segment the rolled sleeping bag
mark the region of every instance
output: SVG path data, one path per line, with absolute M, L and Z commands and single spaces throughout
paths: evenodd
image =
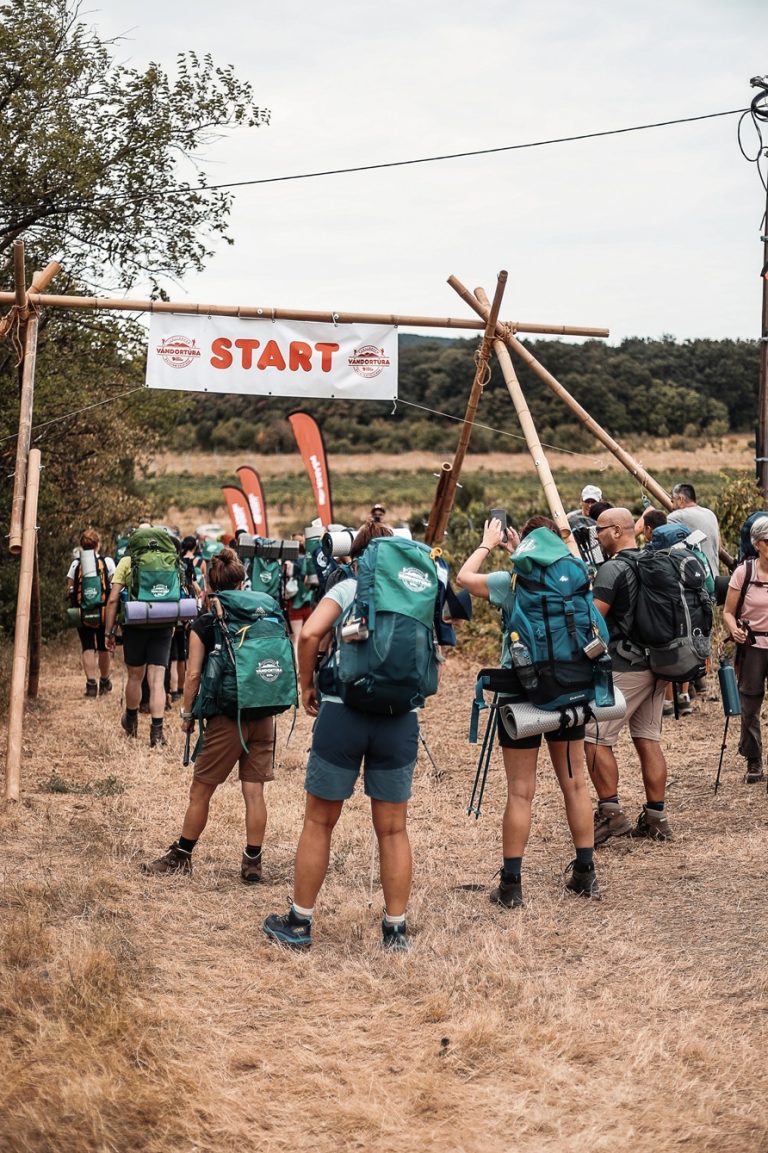
M 81 573 L 82 577 L 92 577 L 97 575 L 97 563 L 95 550 L 91 549 L 80 549 L 80 559 Z
M 134 601 L 126 601 L 123 607 L 125 624 L 131 626 L 168 626 L 183 621 L 195 619 L 198 614 L 198 604 L 196 598 L 182 598 L 178 601 L 156 601 L 152 602 Z
M 584 705 L 571 706 L 555 711 L 549 711 L 539 708 L 526 700 L 504 704 L 499 709 L 499 717 L 508 735 L 513 739 L 520 739 L 558 730 L 565 721 L 565 727 L 573 727 L 584 724 L 587 719 L 595 719 L 598 725 L 605 721 L 623 718 L 626 712 L 626 702 L 620 691 L 614 684 L 615 703 L 610 706 L 589 706 L 589 718 L 587 718 L 587 709 Z
M 69 627 L 80 627 L 82 623 L 81 611 L 79 607 L 69 607 L 67 610 L 67 623 Z

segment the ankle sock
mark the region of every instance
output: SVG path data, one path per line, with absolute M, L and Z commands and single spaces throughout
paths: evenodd
M 261 846 L 246 845 L 245 851 L 245 855 L 253 859 L 258 858 L 261 854 Z
M 159 718 L 151 717 L 151 727 L 155 729 L 162 729 L 164 722 L 164 718 Z
M 594 852 L 593 848 L 580 848 L 576 847 L 576 860 L 579 866 L 583 869 L 588 869 L 593 867 L 594 856 Z
M 522 857 L 503 858 L 502 875 L 503 879 L 508 880 L 519 880 L 522 868 Z
M 384 925 L 391 927 L 395 927 L 405 925 L 406 919 L 405 914 L 397 915 L 390 915 L 385 912 L 384 917 Z
M 619 799 L 618 795 L 608 797 L 600 798 L 598 803 L 601 805 L 612 804 L 619 805 Z
M 291 910 L 295 916 L 304 920 L 312 921 L 313 908 L 304 908 L 299 906 L 294 902 L 291 906 Z
M 663 811 L 665 806 L 665 802 L 646 802 L 644 807 L 648 810 L 659 812 Z
M 197 839 L 188 839 L 180 836 L 177 842 L 178 848 L 183 852 L 191 854 L 197 842 Z
M 138 717 L 139 711 L 138 707 L 133 709 L 130 708 L 126 708 L 126 714 L 129 719 L 137 719 Z

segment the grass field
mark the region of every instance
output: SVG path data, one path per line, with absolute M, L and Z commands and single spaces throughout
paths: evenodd
M 526 908 L 507 912 L 490 905 L 487 894 L 500 863 L 500 825 L 505 793 L 499 755 L 494 756 L 480 819 L 465 814 L 479 750 L 466 737 L 476 666 L 460 633 L 459 651 L 449 656 L 440 693 L 422 714 L 423 737 L 409 819 L 416 867 L 408 920 L 414 946 L 408 955 L 384 955 L 378 946 L 382 905 L 365 799 L 356 793 L 336 829 L 328 878 L 318 901 L 312 951 L 295 957 L 262 937 L 263 916 L 287 908 L 303 807 L 303 773 L 311 731 L 308 717 L 280 721 L 262 885 L 248 889 L 239 881 L 244 806 L 235 781 L 218 789 L 190 878 L 146 878 L 138 864 L 163 852 L 179 833 L 189 782 L 174 714 L 168 714 L 169 747 L 150 751 L 145 717 L 138 742 L 127 741 L 119 727 L 122 677 L 118 658 L 111 696 L 86 701 L 73 637 L 45 647 L 40 697 L 26 709 L 20 803 L 0 807 L 0 1150 L 17 1153 L 225 1153 L 244 1148 L 276 1153 L 388 1152 L 402 1146 L 437 1153 L 592 1153 L 626 1147 L 637 1153 L 756 1153 L 767 1148 L 768 975 L 765 970 L 768 797 L 763 786 L 744 786 L 734 720 L 725 749 L 721 789 L 712 793 L 725 724 L 713 677 L 690 717 L 665 722 L 671 844 L 615 840 L 597 852 L 603 902 L 588 903 L 564 891 L 563 872 L 572 855 L 561 799 L 545 752 L 541 754 L 532 835 L 524 871 Z M 643 797 L 635 754 L 624 737 L 618 748 L 623 802 L 634 818 Z M 372 472 L 355 467 L 347 508 L 356 517 L 370 499 L 356 489 Z

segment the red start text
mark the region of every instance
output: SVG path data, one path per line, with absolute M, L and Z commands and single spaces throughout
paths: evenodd
M 313 345 L 302 341 L 291 341 L 285 354 L 276 340 L 271 339 L 263 344 L 258 339 L 237 339 L 233 341 L 223 336 L 212 341 L 210 363 L 213 368 L 225 370 L 235 365 L 245 370 L 256 369 L 260 370 L 273 369 L 280 371 L 312 371 L 331 372 L 333 355 L 341 347 L 335 343 L 317 343 Z

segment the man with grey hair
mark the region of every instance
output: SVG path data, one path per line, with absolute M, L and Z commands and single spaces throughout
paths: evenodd
M 699 546 L 706 556 L 713 576 L 717 577 L 719 569 L 720 532 L 717 517 L 711 510 L 697 503 L 694 485 L 687 483 L 678 483 L 672 490 L 671 495 L 673 510 L 668 515 L 668 522 L 684 524 L 691 531 L 702 531 L 706 538 Z
M 658 680 L 647 666 L 643 647 L 633 641 L 634 614 L 639 590 L 639 580 L 633 560 L 641 553 L 636 547 L 634 518 L 627 508 L 610 508 L 602 512 L 597 519 L 598 540 L 607 559 L 597 572 L 593 587 L 594 603 L 605 619 L 610 632 L 609 653 L 612 661 L 614 682 L 626 700 L 626 716 L 620 720 L 588 724 L 585 738 L 587 766 L 598 797 L 598 806 L 595 816 L 595 846 L 614 836 L 627 835 L 661 841 L 671 840 L 672 834 L 665 812 L 667 765 L 660 742 L 666 682 Z M 613 749 L 625 724 L 629 724 L 629 731 L 639 757 L 646 799 L 635 826 L 629 821 L 618 799 L 619 766 Z

